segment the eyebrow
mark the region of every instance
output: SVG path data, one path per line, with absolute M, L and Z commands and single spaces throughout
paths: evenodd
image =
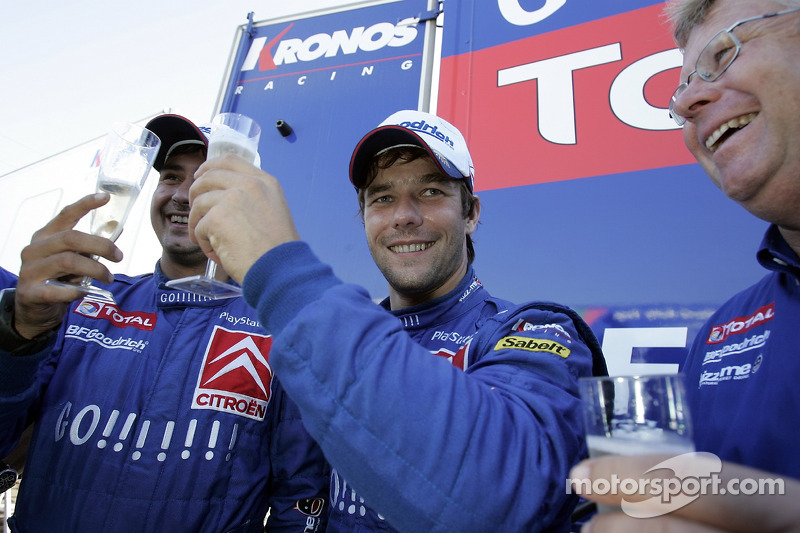
M 438 172 L 433 172 L 414 177 L 413 179 L 413 183 L 421 185 L 436 183 L 441 183 L 443 184 L 448 183 L 452 180 Z M 393 180 L 380 185 L 371 185 L 367 187 L 366 194 L 370 195 L 387 191 L 393 189 Z
M 186 171 L 186 166 L 174 163 L 170 164 L 164 164 L 162 167 L 161 171 L 159 173 L 166 171 Z

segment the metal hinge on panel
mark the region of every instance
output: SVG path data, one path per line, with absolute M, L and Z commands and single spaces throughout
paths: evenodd
M 398 22 L 398 26 L 405 26 L 416 25 L 422 22 L 425 22 L 436 19 L 443 11 L 440 5 L 439 9 L 423 11 L 416 16 L 403 19 Z

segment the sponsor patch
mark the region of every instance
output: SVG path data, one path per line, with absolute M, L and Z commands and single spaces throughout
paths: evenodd
M 712 326 L 707 340 L 707 344 L 716 344 L 725 341 L 730 335 L 742 333 L 746 332 L 752 328 L 765 323 L 773 319 L 775 315 L 774 302 L 764 306 L 762 306 L 750 315 L 743 317 L 737 317 L 723 324 Z
M 306 498 L 297 501 L 295 504 L 294 509 L 307 516 L 316 517 L 321 516 L 324 507 L 325 501 L 323 498 Z
M 108 335 L 97 328 L 90 328 L 84 327 L 74 324 L 70 324 L 67 328 L 64 338 L 79 340 L 86 343 L 94 343 L 99 345 L 104 348 L 110 349 L 131 351 L 137 353 L 142 353 L 144 349 L 148 346 L 149 341 L 128 337 Z
M 567 358 L 570 354 L 570 350 L 564 346 L 556 342 L 545 339 L 539 339 L 524 337 L 511 336 L 502 338 L 498 341 L 494 349 L 496 351 L 504 349 L 519 349 L 529 351 L 542 351 L 555 354 L 563 358 Z
M 555 323 L 549 324 L 534 324 L 522 319 L 521 319 L 516 322 L 512 328 L 512 331 L 517 332 L 529 331 L 540 332 L 547 332 L 555 334 L 557 336 L 564 337 L 566 341 L 571 343 L 572 340 L 568 332 L 560 325 Z
M 435 356 L 447 358 L 454 367 L 464 370 L 467 368 L 468 357 L 467 356 L 469 349 L 470 341 L 468 343 L 460 347 L 455 353 L 445 348 L 440 348 L 437 352 L 430 352 Z
M 721 383 L 731 381 L 739 381 L 749 379 L 751 375 L 758 371 L 762 363 L 763 358 L 759 354 L 754 363 L 748 363 L 741 365 L 730 365 L 715 371 L 703 371 L 699 380 L 699 386 L 719 385 Z
M 753 350 L 759 350 L 764 348 L 770 336 L 771 331 L 767 330 L 762 334 L 753 335 L 744 339 L 738 343 L 732 343 L 715 350 L 707 351 L 704 357 L 703 365 L 720 362 L 723 358 L 734 355 L 738 355 Z
M 273 373 L 268 361 L 268 357 L 272 342 L 272 336 L 230 330 L 216 326 L 206 349 L 192 403 L 192 409 L 210 409 L 234 414 L 257 420 L 263 420 L 271 395 L 271 388 Z
M 157 316 L 155 313 L 150 313 L 131 311 L 124 311 L 120 309 L 115 305 L 86 298 L 79 302 L 74 311 L 77 314 L 94 319 L 102 319 L 107 321 L 119 328 L 133 327 L 141 330 L 152 331 L 155 327 Z

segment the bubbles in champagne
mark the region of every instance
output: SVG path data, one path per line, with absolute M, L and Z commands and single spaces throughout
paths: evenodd
M 119 236 L 126 218 L 140 191 L 139 187 L 135 184 L 116 181 L 104 181 L 102 175 L 97 185 L 98 191 L 109 193 L 111 197 L 108 203 L 92 211 L 91 233 L 114 240 Z
M 243 133 L 232 128 L 224 124 L 214 124 L 212 127 L 212 132 L 209 139 L 208 154 L 209 159 L 226 155 L 231 154 L 241 157 L 252 164 L 256 158 L 256 154 L 258 138 L 251 138 Z
M 97 228 L 93 233 L 107 238 L 110 238 L 115 235 L 119 226 L 119 221 L 113 220 L 109 220 Z
M 256 151 L 232 138 L 228 138 L 221 140 L 213 140 L 209 143 L 208 154 L 209 159 L 230 154 L 240 156 L 251 164 L 255 161 L 256 155 Z

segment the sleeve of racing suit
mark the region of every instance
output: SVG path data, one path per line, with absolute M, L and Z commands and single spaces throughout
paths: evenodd
M 270 512 L 265 531 L 270 533 L 277 532 L 307 533 L 324 531 L 327 523 L 330 470 L 319 446 L 310 436 L 303 425 L 299 410 L 278 384 L 275 390 L 275 395 L 278 418 L 270 445 L 270 454 L 273 467 L 272 477 L 268 485 Z
M 8 352 L 0 350 L 0 457 L 5 457 L 16 445 L 28 423 L 30 409 L 34 405 L 40 394 L 40 377 L 39 372 L 43 361 L 53 352 L 52 342 L 45 350 L 32 355 L 20 356 L 12 355 Z
M 591 374 L 591 353 L 567 315 L 530 308 L 481 328 L 470 349 L 487 351 L 480 361 L 466 372 L 459 371 L 442 358 L 433 357 L 406 334 L 398 320 L 372 302 L 364 289 L 341 283 L 304 243 L 288 243 L 265 254 L 247 275 L 244 286 L 247 301 L 256 308 L 265 327 L 275 334 L 271 357 L 276 374 L 299 407 L 305 423 L 331 463 L 379 514 L 399 531 L 518 531 L 567 530 L 572 498 L 565 489 L 569 468 L 584 455 L 577 377 Z M 520 319 L 554 328 L 511 333 L 511 323 Z M 568 338 L 555 334 L 560 328 Z

